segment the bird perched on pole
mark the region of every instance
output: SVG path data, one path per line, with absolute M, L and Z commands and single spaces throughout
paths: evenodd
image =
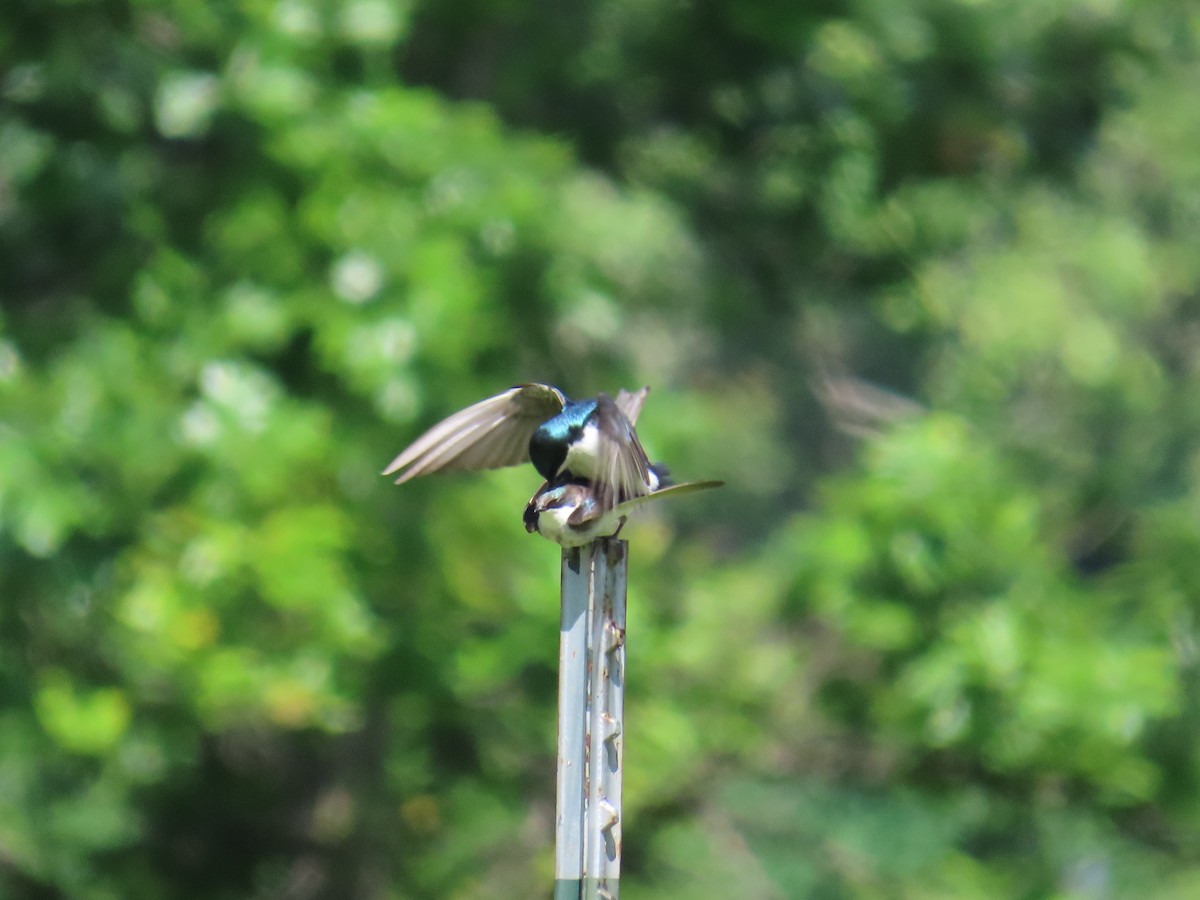
M 545 483 L 527 505 L 523 518 L 527 531 L 540 534 L 566 548 L 583 546 L 598 538 L 617 536 L 630 514 L 651 501 L 721 486 L 722 481 L 702 481 L 663 485 L 652 492 L 619 502 L 615 506 L 607 507 L 599 501 L 593 488 L 585 482 L 570 481 L 562 483 Z
M 616 399 L 602 393 L 591 399 L 572 400 L 551 384 L 521 384 L 463 409 L 430 428 L 392 461 L 382 474 L 397 475 L 396 484 L 439 471 L 492 469 L 531 462 L 546 482 L 534 496 L 524 513 L 527 530 L 538 532 L 564 546 L 578 546 L 618 532 L 628 514 L 657 492 L 667 496 L 720 485 L 720 481 L 667 486 L 664 469 L 651 464 L 633 427 L 649 390 L 646 386 L 636 392 L 620 391 Z M 550 512 L 543 523 L 539 515 Z

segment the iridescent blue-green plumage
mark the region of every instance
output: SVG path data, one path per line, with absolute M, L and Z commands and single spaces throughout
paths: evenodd
M 529 447 L 530 458 L 538 472 L 548 481 L 555 479 L 567 458 L 569 446 L 583 438 L 584 431 L 597 412 L 597 401 L 592 399 L 579 401 L 568 400 L 562 412 L 540 425 L 531 437 Z M 572 473 L 582 477 L 586 473 Z
M 618 533 L 629 513 L 649 500 L 717 486 L 719 481 L 669 485 L 665 468 L 651 465 L 634 428 L 649 389 L 619 392 L 615 400 L 604 393 L 593 399 L 573 401 L 552 385 L 524 384 L 463 409 L 429 429 L 395 458 L 383 474 L 398 474 L 397 483 L 438 471 L 488 469 L 531 461 L 546 482 L 525 508 L 525 527 L 565 547 L 580 546 L 595 539 Z
M 530 461 L 547 481 L 563 478 L 588 479 L 599 502 L 610 507 L 623 499 L 648 493 L 658 486 L 633 426 L 648 389 L 632 393 L 621 391 L 616 401 L 602 393 L 593 399 L 573 401 L 552 385 L 524 384 L 470 406 L 432 427 L 395 458 L 384 474 L 399 473 L 397 483 L 437 471 L 490 469 Z

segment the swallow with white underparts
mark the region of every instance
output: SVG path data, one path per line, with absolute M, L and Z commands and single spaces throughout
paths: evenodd
M 634 392 L 620 391 L 616 400 L 603 393 L 592 399 L 571 400 L 558 388 L 544 384 L 522 384 L 461 410 L 429 429 L 395 458 L 382 474 L 398 474 L 397 485 L 421 475 L 454 470 L 481 470 L 510 466 L 530 461 L 549 484 L 586 483 L 595 502 L 606 511 L 634 498 L 650 494 L 660 487 L 659 476 L 647 457 L 633 426 L 649 388 Z
M 599 501 L 591 485 L 581 481 L 572 481 L 544 484 L 529 502 L 524 514 L 524 521 L 527 532 L 538 534 L 566 548 L 581 547 L 599 538 L 617 536 L 630 514 L 642 506 L 654 500 L 722 486 L 723 481 L 703 481 L 669 485 L 663 478 L 663 486 L 649 493 L 619 502 L 610 508 Z
M 526 528 L 568 548 L 618 534 L 630 514 L 651 500 L 721 486 L 724 482 L 710 481 L 670 484 L 664 466 L 651 464 L 634 429 L 650 388 L 619 392 L 614 400 L 604 393 L 591 400 L 569 400 L 561 390 L 545 384 L 523 384 L 473 405 L 433 426 L 396 457 L 383 474 L 399 474 L 396 484 L 439 471 L 491 469 L 531 462 L 546 481 L 530 501 L 524 514 Z

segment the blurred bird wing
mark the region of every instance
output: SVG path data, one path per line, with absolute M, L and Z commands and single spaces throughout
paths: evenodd
M 596 476 L 593 480 L 599 504 L 606 510 L 614 508 L 622 500 L 650 493 L 650 463 L 631 421 L 614 400 L 605 393 L 597 397 L 596 420 L 600 441 L 597 451 Z M 641 402 L 634 393 L 630 404 L 635 412 L 640 410 Z
M 649 387 L 645 386 L 634 393 L 623 389 L 619 390 L 615 402 L 617 406 L 626 417 L 631 424 L 635 425 L 639 416 L 649 391 Z
M 669 497 L 682 495 L 723 486 L 725 481 L 715 480 L 705 480 L 674 485 L 618 503 L 615 507 L 608 509 L 595 505 L 580 505 L 567 520 L 572 527 L 582 527 L 606 514 L 622 516 L 632 513 L 649 502 Z
M 444 470 L 480 470 L 516 465 L 529 459 L 529 441 L 536 429 L 544 422 L 561 412 L 566 402 L 564 395 L 557 388 L 542 384 L 522 384 L 457 412 L 428 430 L 395 458 L 382 474 L 389 475 L 401 472 L 395 483 L 399 484 L 418 476 Z

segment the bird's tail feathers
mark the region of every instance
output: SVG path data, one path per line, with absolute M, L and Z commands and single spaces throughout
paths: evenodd
M 634 512 L 647 503 L 665 497 L 682 495 L 708 489 L 716 488 L 724 485 L 724 481 L 716 480 L 707 480 L 670 485 L 656 490 L 651 493 L 632 498 L 619 503 L 614 509 L 623 515 Z

